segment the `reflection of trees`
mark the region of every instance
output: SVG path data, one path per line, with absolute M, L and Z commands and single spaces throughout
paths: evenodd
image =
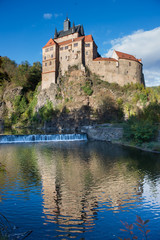
M 76 221 L 76 225 L 83 226 L 81 230 L 89 226 L 92 227 L 98 210 L 97 206 L 99 205 L 103 207 L 105 205 L 108 209 L 116 211 L 123 210 L 129 207 L 127 206 L 134 207 L 137 201 L 141 201 L 140 197 L 143 191 L 143 179 L 145 174 L 146 173 L 139 168 L 139 161 L 143 161 L 146 159 L 147 155 L 143 157 L 140 151 L 136 151 L 128 150 L 124 151 L 122 147 L 114 146 L 113 145 L 99 142 L 92 142 L 88 143 L 76 143 L 70 144 L 60 143 L 52 145 L 45 150 L 46 147 L 37 149 L 39 169 L 41 170 L 43 190 L 44 206 L 44 212 L 48 220 L 59 224 L 59 226 L 63 226 L 63 231 L 67 231 L 67 232 L 75 230 L 75 219 Z
M 22 145 L 18 144 L 16 145 L 4 145 L 0 146 L 0 161 L 1 163 L 2 161 L 6 168 L 6 173 L 3 179 L 3 181 L 0 181 L 0 187 L 2 190 L 5 185 L 6 181 L 6 179 L 9 179 L 9 183 L 8 188 L 12 188 L 16 185 L 16 181 L 19 181 L 19 183 L 22 187 L 20 189 L 26 193 L 29 192 L 29 185 L 36 186 L 40 184 L 40 177 L 37 166 L 37 160 L 34 145 Z

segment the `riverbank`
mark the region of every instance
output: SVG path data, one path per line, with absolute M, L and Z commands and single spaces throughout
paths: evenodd
M 112 124 L 106 123 L 108 124 L 101 124 L 91 125 L 74 128 L 75 127 L 61 129 L 50 127 L 52 128 L 46 127 L 48 128 L 39 128 L 35 129 L 31 128 L 19 128 L 7 130 L 0 134 L 1 135 L 38 135 L 51 135 L 56 134 L 60 135 L 65 134 L 71 134 L 71 135 L 79 133 L 83 133 L 87 134 L 88 139 L 92 141 L 96 140 L 97 141 L 103 141 L 128 147 L 135 148 L 145 151 L 156 153 L 160 153 L 160 131 L 158 131 L 158 135 L 154 141 L 146 142 L 139 144 L 141 143 L 138 144 L 132 141 L 126 141 L 124 137 L 124 127 L 120 124 Z
M 158 131 L 158 135 L 156 139 L 154 141 L 137 144 L 135 142 L 127 141 L 124 139 L 123 134 L 124 132 L 123 127 L 117 126 L 113 124 L 100 124 L 102 125 L 89 126 L 85 126 L 81 128 L 81 130 L 82 132 L 87 134 L 87 135 L 90 140 L 94 140 L 110 142 L 114 144 L 118 144 L 123 146 L 135 148 L 145 151 L 156 153 L 160 153 L 160 131 Z

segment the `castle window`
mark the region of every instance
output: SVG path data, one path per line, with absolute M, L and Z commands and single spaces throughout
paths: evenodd
M 68 46 L 65 46 L 65 50 L 68 49 Z
M 90 47 L 90 43 L 86 43 L 85 46 L 86 47 Z
M 53 58 L 53 54 L 51 54 L 51 58 Z
M 45 52 L 48 52 L 49 51 L 48 47 L 46 50 L 45 48 Z
M 60 47 L 60 50 L 63 50 L 63 47 Z
M 74 47 L 77 47 L 78 45 L 78 43 L 74 43 Z
M 88 51 L 87 50 L 86 55 L 88 55 Z
M 44 56 L 44 60 L 46 60 L 46 56 Z
M 47 63 L 45 63 L 45 66 L 47 66 Z
M 131 66 L 131 62 L 129 62 L 129 66 Z
M 51 46 L 50 51 L 53 50 L 53 46 L 52 48 Z
M 49 65 L 52 65 L 52 62 L 50 60 Z

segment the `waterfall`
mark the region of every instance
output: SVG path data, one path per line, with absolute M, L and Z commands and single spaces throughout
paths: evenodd
M 56 134 L 52 135 L 0 135 L 0 143 L 21 143 L 38 142 L 46 142 L 57 141 L 55 142 L 62 141 L 87 141 L 87 135 L 85 134 Z

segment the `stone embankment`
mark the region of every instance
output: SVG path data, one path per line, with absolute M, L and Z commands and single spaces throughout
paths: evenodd
M 91 126 L 83 126 L 81 129 L 82 132 L 87 134 L 89 139 L 93 140 L 108 141 L 108 142 L 117 141 L 121 139 L 122 139 L 123 135 L 123 128 L 118 127 L 114 127 L 110 124 L 101 124 L 103 125 Z
M 85 126 L 81 127 L 81 132 L 86 133 L 89 139 L 94 140 L 104 141 L 108 141 L 109 142 L 122 140 L 123 136 L 123 128 L 119 127 L 112 126 L 112 124 L 100 124 L 102 125 L 89 126 Z M 158 132 L 158 135 L 155 140 L 156 142 L 160 142 L 160 129 Z

